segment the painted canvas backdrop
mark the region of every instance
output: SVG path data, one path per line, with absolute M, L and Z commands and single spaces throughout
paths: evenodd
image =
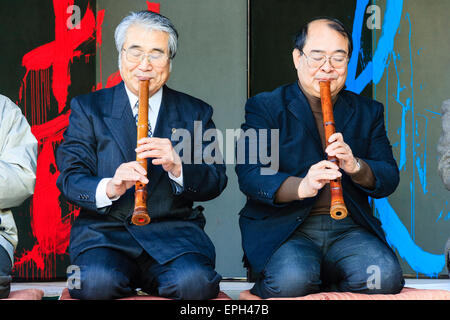
M 59 173 L 56 167 L 54 153 L 61 141 L 63 132 L 68 123 L 69 103 L 72 97 L 95 89 L 95 39 L 97 27 L 95 0 L 58 0 L 52 1 L 30 0 L 25 2 L 5 1 L 0 2 L 0 41 L 2 45 L 2 73 L 0 79 L 0 87 L 1 93 L 17 103 L 26 117 L 38 142 L 37 180 L 34 195 L 18 208 L 12 209 L 19 232 L 19 243 L 15 254 L 14 277 L 16 281 L 52 279 L 64 278 L 68 259 L 66 252 L 68 244 L 71 223 L 78 213 L 78 208 L 71 205 L 62 197 L 55 183 Z
M 374 98 L 385 105 L 385 124 L 401 174 L 401 182 L 395 193 L 389 197 L 373 201 L 374 213 L 381 221 L 388 240 L 400 260 L 405 275 L 416 277 L 432 277 L 445 276 L 446 272 L 443 250 L 446 241 L 450 236 L 449 193 L 443 186 L 437 173 L 437 156 L 436 145 L 441 131 L 440 106 L 448 97 L 449 70 L 447 13 L 450 5 L 447 1 L 393 0 L 315 1 L 288 1 L 250 0 L 250 95 L 273 88 L 287 82 L 296 80 L 288 44 L 296 30 L 294 26 L 300 25 L 312 17 L 325 15 L 338 18 L 351 30 L 354 49 L 350 60 L 346 89 Z
M 450 2 L 443 0 L 428 2 L 416 0 L 377 0 L 373 3 L 381 9 L 381 29 L 375 29 L 373 35 L 374 48 L 372 73 L 373 91 L 374 97 L 385 105 L 386 126 L 393 147 L 394 155 L 400 169 L 400 184 L 396 192 L 389 198 L 375 201 L 376 213 L 379 217 L 388 236 L 388 240 L 395 249 L 401 260 L 404 273 L 416 277 L 434 277 L 447 274 L 443 252 L 446 241 L 450 236 L 450 192 L 446 190 L 437 172 L 438 155 L 436 146 L 442 130 L 440 113 L 442 102 L 450 98 L 449 89 L 450 78 L 449 67 L 450 57 L 447 53 L 450 49 L 448 30 L 448 13 Z
M 169 85 L 204 99 L 213 106 L 216 124 L 219 129 L 238 128 L 243 120 L 243 109 L 247 96 L 296 80 L 290 56 L 293 35 L 304 21 L 316 15 L 330 15 L 338 17 L 353 31 L 354 55 L 351 60 L 347 85 L 350 90 L 372 96 L 386 105 L 386 125 L 401 172 L 401 183 L 395 195 L 374 202 L 374 212 L 381 220 L 389 241 L 399 256 L 405 274 L 430 277 L 444 274 L 443 244 L 450 235 L 448 195 L 436 174 L 437 155 L 435 147 L 440 131 L 440 105 L 448 96 L 448 48 L 445 13 L 450 5 L 444 0 L 435 0 L 431 6 L 419 0 L 339 1 L 249 1 L 250 21 L 247 21 L 247 0 L 201 1 L 162 0 L 156 7 L 173 20 L 180 32 L 180 49 Z M 54 183 L 58 174 L 54 159 L 54 153 L 59 144 L 68 121 L 70 99 L 74 96 L 113 85 L 121 80 L 117 72 L 117 56 L 111 36 L 117 23 L 128 11 L 149 8 L 153 3 L 143 0 L 121 2 L 106 0 L 28 0 L 26 6 L 7 0 L 0 2 L 2 55 L 1 93 L 8 96 L 20 106 L 39 142 L 37 193 L 13 211 L 20 231 L 14 274 L 16 280 L 36 280 L 65 279 L 68 262 L 67 249 L 70 226 L 79 211 L 61 196 Z M 245 200 L 238 188 L 233 165 L 227 165 L 228 187 L 220 197 L 206 204 L 208 214 L 206 230 L 217 247 L 217 270 L 226 277 L 244 277 L 237 214 Z M 374 11 L 367 11 L 372 4 L 379 7 L 379 21 L 374 21 Z M 67 10 L 72 4 L 79 7 L 79 26 L 75 9 Z M 371 18 L 372 30 L 366 24 Z

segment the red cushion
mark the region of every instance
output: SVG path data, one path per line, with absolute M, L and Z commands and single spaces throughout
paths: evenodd
M 45 292 L 39 289 L 21 289 L 23 290 L 19 290 L 11 291 L 9 297 L 3 300 L 42 300 L 44 293 Z
M 119 299 L 117 300 L 172 300 L 167 298 L 162 297 L 147 295 L 135 295 L 137 296 L 133 296 Z M 62 292 L 60 298 L 58 299 L 63 300 L 77 300 L 72 298 L 71 299 L 69 292 L 67 288 L 65 288 Z M 231 300 L 231 298 L 227 295 L 221 291 L 220 291 L 218 296 L 214 299 L 211 300 Z
M 405 288 L 398 294 L 362 294 L 347 292 L 325 292 L 312 294 L 300 297 L 282 298 L 271 298 L 267 300 L 450 300 L 450 291 L 444 290 Z M 261 298 L 255 295 L 251 294 L 249 290 L 245 290 L 240 293 L 239 300 L 262 300 Z

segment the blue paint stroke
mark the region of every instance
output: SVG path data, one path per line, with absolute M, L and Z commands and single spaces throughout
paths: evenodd
M 438 217 L 435 222 L 438 222 L 441 217 L 442 217 L 443 211 L 444 210 L 441 210 Z
M 399 72 L 398 74 L 397 60 L 399 59 L 397 55 L 393 52 L 393 58 L 394 66 L 397 78 L 397 90 L 396 101 L 402 108 L 401 124 L 400 131 L 400 151 L 399 170 L 407 169 L 405 167 L 407 157 L 406 156 L 406 150 L 407 146 L 406 137 L 407 137 L 406 130 L 406 115 L 410 108 L 410 101 L 409 97 L 406 101 L 406 105 L 402 102 L 400 98 L 400 93 L 406 88 L 401 86 Z
M 385 111 L 385 118 L 386 116 L 385 122 L 386 128 L 386 132 L 389 132 L 389 77 L 386 77 L 386 86 L 385 91 L 386 89 L 385 98 L 386 99 L 385 106 L 386 110 Z M 388 62 L 385 67 L 385 69 L 388 69 L 390 64 L 391 58 L 388 61 Z M 374 96 L 376 97 L 376 85 L 374 86 L 375 90 Z
M 410 182 L 410 193 L 411 201 L 410 205 L 411 211 L 411 215 L 410 219 L 411 225 L 410 229 L 411 237 L 414 241 L 415 239 L 415 231 L 414 233 L 415 227 L 415 192 L 414 183 L 412 182 Z
M 423 164 L 424 162 L 424 166 L 422 169 L 421 164 L 421 158 L 419 157 L 418 156 L 415 163 L 418 171 L 419 177 L 419 179 L 421 183 L 424 194 L 426 194 L 428 190 L 427 191 L 426 172 L 426 159 L 424 159 Z M 424 154 L 424 158 L 426 158 L 426 154 Z
M 440 271 L 444 268 L 445 264 L 444 255 L 437 255 L 426 252 L 416 245 L 409 235 L 407 230 L 398 217 L 396 213 L 389 203 L 387 199 L 383 198 L 384 199 L 374 199 L 374 204 L 375 208 L 378 212 L 379 218 L 382 224 L 383 229 L 387 231 L 386 239 L 389 244 L 397 249 L 399 256 L 407 262 L 415 272 L 424 274 L 430 277 L 437 277 Z
M 424 110 L 431 113 L 436 115 L 441 116 L 441 113 L 430 110 L 425 108 Z
M 393 52 L 395 35 L 400 33 L 399 28 L 402 14 L 403 0 L 388 0 L 386 8 L 382 30 L 383 30 L 372 60 L 365 67 L 357 78 L 356 72 L 361 44 L 361 35 L 365 10 L 370 0 L 358 0 L 355 12 L 352 41 L 354 49 L 352 56 L 349 62 L 348 73 L 346 84 L 346 89 L 359 94 L 372 80 L 375 85 L 379 83 L 389 62 L 388 58 L 392 55 L 398 81 L 397 101 L 402 107 L 401 150 L 400 169 L 406 164 L 406 112 L 414 107 L 414 95 L 407 99 L 404 105 L 400 100 L 400 92 L 405 89 L 401 87 L 398 70 L 396 64 L 396 60 L 400 60 L 400 56 L 396 56 Z M 444 255 L 437 255 L 426 252 L 416 245 L 405 227 L 399 219 L 397 214 L 389 203 L 387 198 L 374 199 L 374 207 L 385 231 L 387 240 L 390 245 L 398 250 L 398 254 L 410 265 L 413 270 L 431 277 L 436 277 L 445 265 Z M 410 85 L 413 90 L 413 76 L 411 46 L 411 22 L 407 13 L 410 29 L 409 37 L 410 47 L 411 80 Z M 414 188 L 412 187 L 412 217 L 414 220 Z M 419 174 L 423 174 L 423 181 L 425 181 L 426 170 L 420 167 Z M 409 186 L 414 186 L 414 173 L 413 180 Z M 416 152 L 413 148 L 413 160 Z M 413 124 L 415 123 L 413 109 Z M 414 134 L 412 147 L 414 148 Z M 411 229 L 414 230 L 414 224 Z
M 362 32 L 365 10 L 370 0 L 358 0 L 355 11 L 355 15 L 352 34 L 352 41 L 354 50 L 348 66 L 348 74 L 346 82 L 346 89 L 359 94 L 372 80 L 374 84 L 378 84 L 384 74 L 385 66 L 390 54 L 394 47 L 394 42 L 395 36 L 400 24 L 403 4 L 403 0 L 388 0 L 382 28 L 382 33 L 378 42 L 377 48 L 372 59 L 366 66 L 359 76 L 356 77 L 358 58 L 359 48 L 361 48 L 361 32 Z
M 428 118 L 424 115 L 418 115 L 426 119 L 425 120 L 425 129 L 424 144 L 423 159 L 419 156 L 417 158 L 415 163 L 417 168 L 418 173 L 420 182 L 422 186 L 423 193 L 425 194 L 428 192 L 427 187 L 427 181 L 426 177 L 427 167 L 427 138 L 428 122 Z M 424 160 L 423 161 L 423 169 L 421 165 L 421 160 Z
M 346 90 L 352 91 L 356 93 L 360 93 L 367 85 L 372 79 L 372 75 L 373 65 L 372 61 L 369 62 L 358 77 L 356 79 L 357 65 L 359 60 L 359 56 L 361 45 L 361 35 L 363 26 L 365 10 L 370 0 L 358 0 L 356 6 L 353 26 L 352 37 L 353 47 L 354 49 L 348 65 L 348 73 L 346 81 Z
M 413 127 L 412 139 L 411 148 L 412 146 L 413 162 L 417 154 L 416 153 L 415 137 L 417 134 L 417 124 L 415 120 L 414 87 L 414 72 L 412 58 L 412 45 L 411 41 L 412 35 L 412 29 L 410 16 L 407 12 L 405 16 L 408 21 L 409 25 L 409 31 L 408 35 L 409 47 L 410 69 L 411 74 L 410 79 L 411 97 L 412 129 Z M 412 197 L 411 210 L 411 232 L 413 240 L 415 239 L 415 189 L 416 184 L 415 179 L 416 176 L 413 171 L 412 178 L 412 188 L 411 193 Z
M 440 212 L 438 217 L 435 222 L 437 223 L 442 217 L 444 212 L 444 211 L 448 210 L 446 209 L 448 205 L 448 201 L 445 201 L 445 203 L 444 207 Z M 445 220 L 449 220 L 450 218 L 450 211 L 449 211 L 444 219 Z

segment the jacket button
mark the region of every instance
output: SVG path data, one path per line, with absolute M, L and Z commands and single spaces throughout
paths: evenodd
M 301 222 L 303 220 L 302 217 L 300 217 L 300 216 L 296 218 L 296 221 Z

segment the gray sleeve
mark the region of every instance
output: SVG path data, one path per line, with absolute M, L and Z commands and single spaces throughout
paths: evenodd
M 28 197 L 33 194 L 36 176 L 37 152 L 37 142 L 26 119 L 22 114 L 20 108 L 7 98 L 0 95 L 0 117 L 1 121 L 0 132 L 0 209 L 15 207 L 19 205 Z
M 442 181 L 447 189 L 450 190 L 450 99 L 443 102 L 441 115 L 442 119 L 442 132 L 438 142 L 437 150 L 439 155 L 438 170 L 441 177 Z

